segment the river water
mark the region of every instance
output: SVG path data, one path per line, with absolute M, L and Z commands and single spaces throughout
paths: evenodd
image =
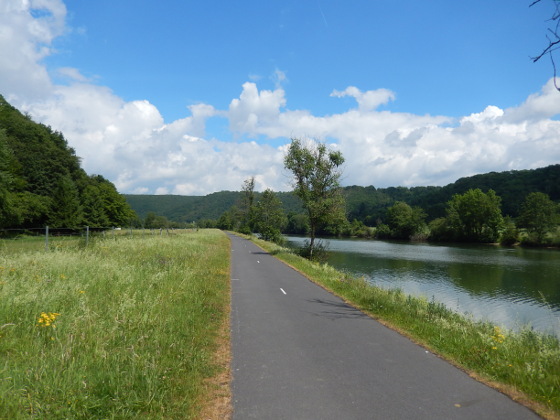
M 365 278 L 374 285 L 385 288 L 399 288 L 406 294 L 425 297 L 443 303 L 449 308 L 472 317 L 476 320 L 485 320 L 509 329 L 517 330 L 527 326 L 560 337 L 560 251 L 554 250 L 498 247 L 487 245 L 434 245 L 423 243 L 392 242 L 373 240 L 345 239 L 324 239 L 328 246 L 329 254 L 327 262 L 336 268 Z M 306 238 L 289 236 L 289 246 L 301 246 Z

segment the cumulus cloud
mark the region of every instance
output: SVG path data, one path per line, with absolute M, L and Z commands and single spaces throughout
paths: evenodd
M 353 86 L 349 86 L 343 91 L 334 90 L 331 94 L 331 96 L 336 97 L 350 96 L 355 98 L 361 111 L 373 111 L 381 105 L 384 105 L 395 99 L 395 93 L 387 89 L 379 89 L 370 91 L 362 92 L 357 88 Z
M 42 59 L 52 54 L 52 41 L 65 32 L 66 7 L 61 0 L 11 0 L 0 2 L 0 50 L 2 54 L 0 61 L 0 88 L 6 97 L 11 100 L 34 100 L 42 98 L 49 94 L 52 84 L 46 68 L 40 63 Z
M 80 157 L 87 172 L 101 174 L 115 183 L 120 191 L 127 193 L 200 195 L 222 190 L 238 190 L 247 177 L 255 176 L 257 189 L 288 190 L 291 182 L 283 167 L 284 153 L 291 137 L 311 138 L 328 142 L 342 152 L 346 160 L 343 182 L 347 184 L 385 186 L 443 185 L 464 176 L 491 171 L 534 168 L 560 162 L 560 122 L 554 119 L 560 112 L 560 97 L 550 82 L 518 106 L 506 109 L 490 105 L 460 118 L 393 112 L 379 108 L 396 100 L 396 94 L 387 88 L 363 91 L 354 86 L 332 91 L 331 98 L 354 98 L 356 105 L 341 113 L 319 116 L 307 109 L 290 109 L 287 92 L 281 85 L 286 81 L 285 72 L 275 71 L 273 90 L 260 90 L 255 80 L 242 84 L 238 98 L 232 98 L 227 109 L 217 109 L 210 104 L 200 103 L 188 107 L 190 115 L 167 124 L 157 108 L 147 100 L 125 101 L 108 88 L 94 84 L 76 68 L 53 69 L 53 74 L 66 76 L 66 86 L 53 82 L 42 60 L 53 52 L 52 41 L 69 29 L 65 27 L 66 10 L 61 0 L 14 0 L 0 3 L 0 92 L 19 109 L 62 132 Z M 206 131 L 210 119 L 221 119 L 227 123 L 234 139 L 215 138 Z

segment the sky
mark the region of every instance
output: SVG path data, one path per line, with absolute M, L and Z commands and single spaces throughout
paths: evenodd
M 254 175 L 256 190 L 291 191 L 291 174 L 284 169 L 283 160 L 292 137 L 325 144 L 344 155 L 342 184 L 380 187 L 444 185 L 473 174 L 537 168 L 560 163 L 560 93 L 553 87 L 553 66 L 547 56 L 535 64 L 530 60 L 547 46 L 546 33 L 554 2 L 545 0 L 530 8 L 530 1 L 368 0 L 254 0 L 228 1 L 206 0 L 0 0 L 0 92 L 11 104 L 34 119 L 62 132 L 89 174 L 99 174 L 113 182 L 121 193 L 203 195 L 224 190 L 240 190 L 245 180 Z

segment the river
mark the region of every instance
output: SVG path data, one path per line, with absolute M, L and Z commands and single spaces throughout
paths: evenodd
M 560 251 L 556 250 L 499 247 L 487 245 L 443 245 L 351 239 L 325 239 L 329 252 L 328 263 L 336 268 L 365 278 L 374 285 L 385 288 L 398 288 L 407 294 L 424 297 L 443 303 L 449 308 L 478 320 L 485 320 L 509 329 L 516 330 L 528 326 L 540 331 L 560 336 Z M 288 240 L 290 246 L 300 246 L 306 238 L 290 236 Z

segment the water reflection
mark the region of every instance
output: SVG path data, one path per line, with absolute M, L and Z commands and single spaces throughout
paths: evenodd
M 508 248 L 489 246 L 442 246 L 379 241 L 331 239 L 327 241 L 331 252 L 328 262 L 335 267 L 365 277 L 372 283 L 384 288 L 399 288 L 408 294 L 434 299 L 459 312 L 471 315 L 478 320 L 487 320 L 514 330 L 527 325 L 539 330 L 560 335 L 560 251 Z M 291 245 L 300 245 L 305 238 L 289 237 Z

